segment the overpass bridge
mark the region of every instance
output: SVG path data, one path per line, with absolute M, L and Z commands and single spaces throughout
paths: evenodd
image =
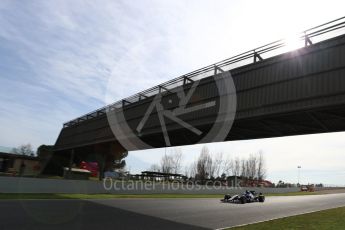
M 71 153 L 89 153 L 116 154 L 130 150 L 185 145 L 204 142 L 242 140 L 308 134 L 345 131 L 345 17 L 344 17 L 307 30 L 300 34 L 293 50 L 287 40 L 279 40 L 181 76 L 160 85 L 144 91 L 65 123 L 55 144 L 55 155 L 67 156 Z M 226 132 L 222 137 L 212 138 L 206 137 L 211 132 L 213 136 Z

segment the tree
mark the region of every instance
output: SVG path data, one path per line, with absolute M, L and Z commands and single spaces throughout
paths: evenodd
M 162 157 L 161 162 L 161 171 L 164 173 L 172 173 L 173 165 L 173 161 L 171 156 L 166 154 Z
M 34 156 L 34 152 L 30 143 L 26 144 L 23 144 L 16 148 L 13 148 L 12 151 L 13 153 L 18 154 L 30 156 Z
M 225 161 L 224 159 L 223 166 L 223 173 L 227 175 L 232 174 L 234 174 L 234 162 L 232 158 L 228 157 L 227 157 Z
M 54 153 L 53 152 L 54 146 L 52 145 L 40 145 L 37 149 L 37 157 L 40 159 L 44 159 L 52 156 L 50 155 Z
M 239 158 L 237 157 L 236 157 L 233 164 L 232 171 L 233 175 L 236 176 L 240 176 L 241 174 L 241 162 Z
M 226 174 L 224 173 L 223 172 L 220 178 L 222 178 L 220 179 L 224 181 L 225 179 L 226 181 Z
M 124 169 L 126 166 L 126 161 L 122 159 L 115 159 L 113 163 L 113 168 L 116 169 Z
M 215 177 L 219 177 L 219 176 L 221 173 L 221 171 L 223 163 L 223 154 L 224 153 L 220 152 L 216 154 L 213 160 L 213 164 L 214 172 Z
M 160 164 L 161 171 L 164 173 L 173 173 L 177 174 L 181 172 L 182 162 L 182 151 L 179 149 L 173 149 L 175 150 L 169 153 L 171 154 L 165 154 L 162 158 Z
M 172 172 L 176 174 L 180 173 L 181 172 L 182 160 L 182 153 L 181 149 L 177 148 L 176 148 L 174 153 L 169 156 L 171 156 L 172 166 Z
M 97 160 L 100 170 L 100 179 L 104 177 L 104 172 L 109 171 L 119 170 L 123 171 L 125 169 L 126 165 L 126 161 L 125 159 L 128 155 L 128 151 L 121 146 L 114 142 L 107 145 L 96 145 L 97 150 L 94 151 L 99 152 L 103 152 L 108 153 L 104 155 L 98 154 L 96 156 Z
M 265 160 L 263 154 L 263 153 L 261 150 L 259 153 L 258 160 L 257 177 L 259 181 L 260 179 L 260 181 L 265 179 L 266 175 L 266 171 Z
M 184 169 L 184 175 L 189 178 L 190 176 L 191 178 L 191 174 L 190 167 L 189 166 L 185 166 Z
M 242 158 L 241 161 L 241 174 L 240 172 L 241 177 L 246 178 L 247 176 L 247 164 L 246 160 Z
M 160 172 L 160 166 L 157 164 L 152 164 L 149 169 L 149 171 L 156 172 Z
M 258 167 L 257 166 L 258 161 L 256 156 L 252 154 L 248 157 L 247 164 L 248 178 L 254 180 L 258 173 L 257 172 Z
M 189 167 L 189 177 L 192 178 L 196 178 L 197 174 L 197 160 L 195 160 Z
M 41 173 L 45 168 L 48 163 L 52 157 L 53 156 L 53 152 L 54 146 L 52 145 L 42 145 L 38 147 L 36 152 L 37 154 L 38 159 L 40 163 Z
M 214 176 L 214 171 L 213 162 L 208 149 L 206 146 L 204 146 L 201 151 L 201 152 L 197 161 L 197 176 L 203 183 L 206 179 L 211 178 Z

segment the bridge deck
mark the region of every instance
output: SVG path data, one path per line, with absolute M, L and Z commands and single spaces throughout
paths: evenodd
M 238 140 L 273 137 L 328 132 L 345 131 L 345 35 L 343 35 L 302 48 L 295 51 L 279 55 L 251 64 L 231 70 L 237 93 L 237 114 L 232 128 L 226 140 Z M 55 145 L 56 151 L 103 143 L 116 141 L 105 114 L 100 115 L 71 126 L 67 126 L 62 129 Z M 148 99 L 133 103 L 123 108 L 130 119 L 130 126 L 135 127 L 142 118 L 149 103 L 153 99 Z M 197 114 L 186 118 L 187 121 L 204 131 L 208 129 L 215 111 L 206 109 Z M 182 145 L 193 144 L 194 140 L 183 128 L 179 128 L 168 122 L 169 135 L 173 137 L 172 145 Z M 161 133 L 161 127 L 153 121 L 143 138 L 153 141 L 156 148 L 165 146 Z M 212 100 L 217 96 L 209 77 L 201 80 L 202 86 L 199 91 L 203 96 L 205 102 Z M 181 87 L 189 88 L 191 84 L 187 84 Z

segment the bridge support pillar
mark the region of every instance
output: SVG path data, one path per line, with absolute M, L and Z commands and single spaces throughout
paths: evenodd
M 68 173 L 67 178 L 70 178 L 73 164 L 74 159 L 75 151 L 73 148 L 70 152 L 69 162 L 68 167 Z

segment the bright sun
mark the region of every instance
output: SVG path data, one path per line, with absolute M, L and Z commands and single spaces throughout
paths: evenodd
M 284 39 L 284 43 L 286 48 L 286 51 L 290 51 L 298 49 L 304 46 L 304 42 L 302 38 L 301 40 L 301 35 L 296 34 L 292 36 L 288 36 L 288 37 Z

